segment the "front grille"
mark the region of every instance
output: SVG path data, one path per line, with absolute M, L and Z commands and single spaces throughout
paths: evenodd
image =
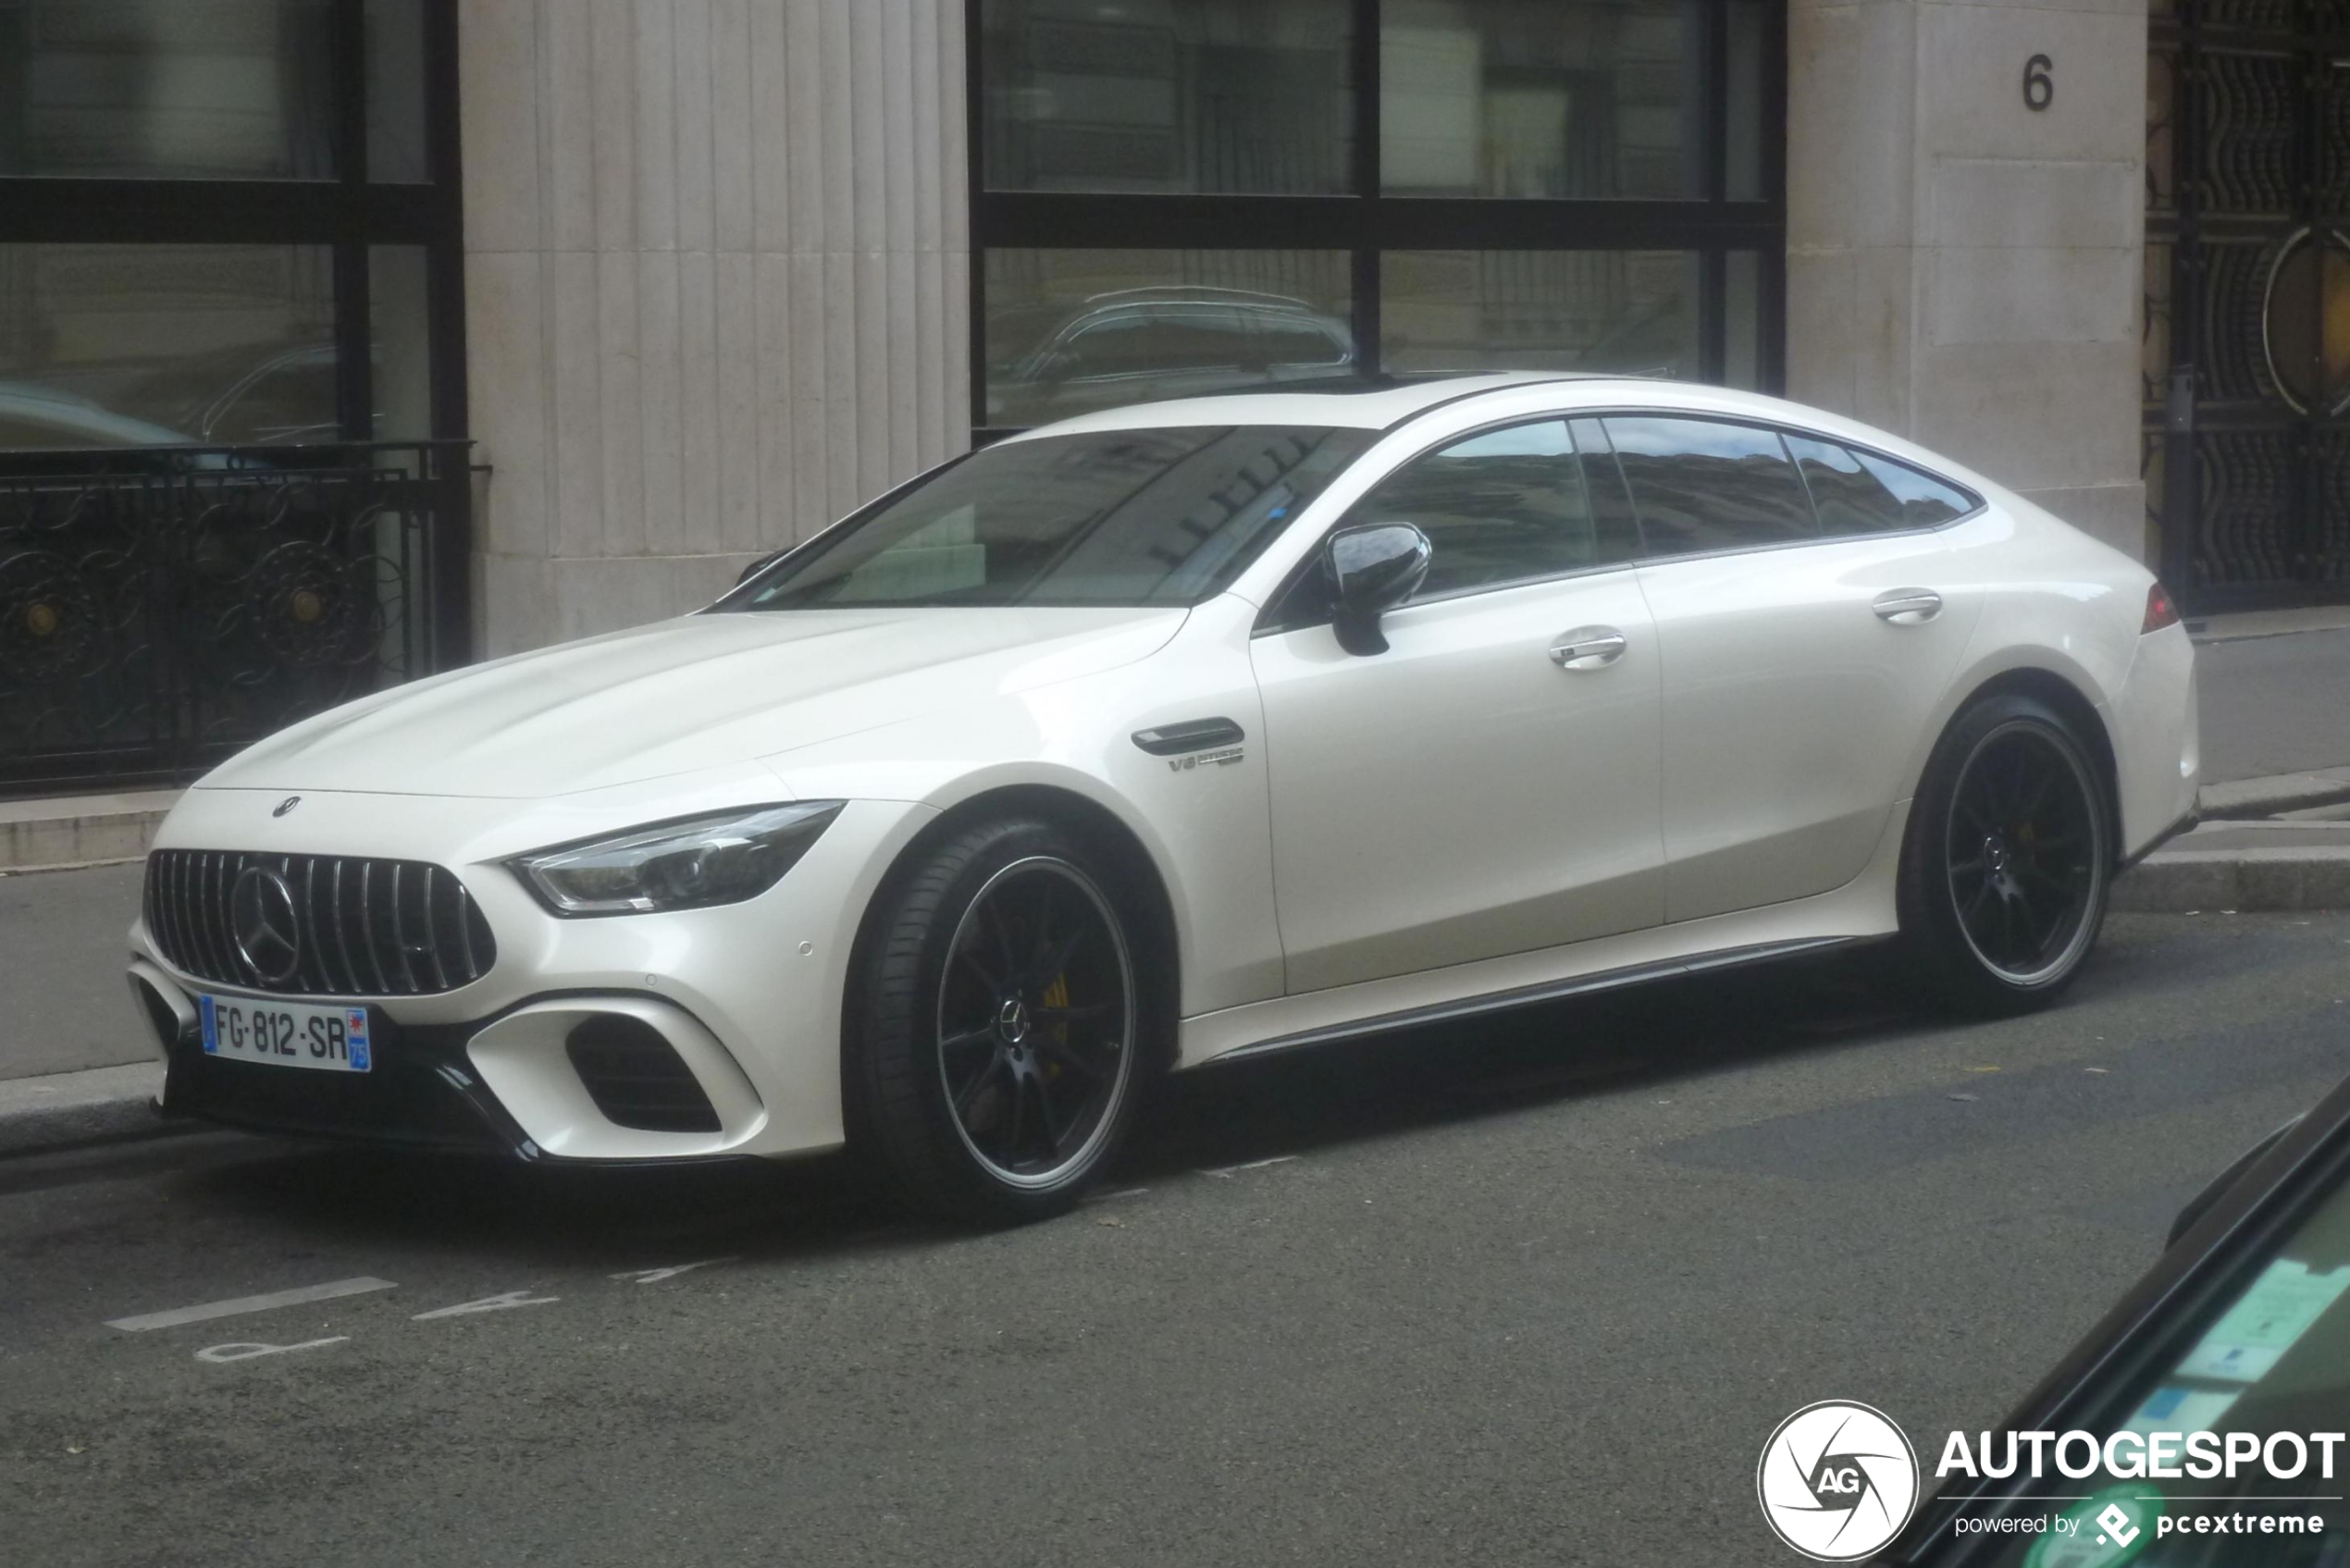
M 354 858 L 170 849 L 155 851 L 148 857 L 144 891 L 145 925 L 164 956 L 180 971 L 217 982 L 290 994 L 413 995 L 451 991 L 481 977 L 494 960 L 496 948 L 488 924 L 470 895 L 453 873 L 426 863 Z M 296 932 L 291 973 L 262 973 L 239 949 L 234 895 L 241 875 L 256 867 L 282 880 L 291 897 Z

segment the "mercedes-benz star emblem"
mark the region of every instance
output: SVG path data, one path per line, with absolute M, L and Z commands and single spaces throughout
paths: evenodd
M 299 805 L 302 797 L 297 795 L 289 796 L 277 806 L 272 812 L 273 818 L 283 818 Z
M 281 985 L 297 975 L 300 960 L 300 933 L 294 895 L 288 882 L 276 871 L 260 867 L 248 867 L 240 873 L 231 889 L 231 923 L 234 945 L 247 970 L 255 982 L 268 985 Z

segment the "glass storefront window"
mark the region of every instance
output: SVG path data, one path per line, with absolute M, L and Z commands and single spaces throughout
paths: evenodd
M 1762 390 L 1760 358 L 1763 333 L 1760 253 L 1750 251 L 1735 251 L 1726 254 L 1725 273 L 1725 350 L 1723 384 L 1736 389 Z
M 1764 145 L 1763 79 L 1767 19 L 1761 0 L 1731 0 L 1727 6 L 1727 43 L 1725 118 L 1726 130 L 1725 198 L 1735 201 L 1755 201 L 1764 199 L 1763 153 Z
M 1354 89 L 1349 76 L 1352 0 L 1129 0 L 1111 6 L 1090 0 L 996 0 L 986 7 L 981 47 L 985 181 L 991 189 L 1047 191 L 1289 194 L 1342 192 L 1352 189 Z
M 1379 121 L 1382 188 L 1395 195 L 1535 199 L 1697 198 L 1702 194 L 1700 0 L 1388 0 L 1381 9 Z
M 1694 379 L 1699 376 L 1700 269 L 1697 253 L 1675 251 L 1391 252 L 1381 257 L 1381 361 L 1383 369 L 1401 372 L 1526 368 L 1594 370 Z
M 985 255 L 986 426 L 1025 427 L 1098 407 L 1346 375 L 1357 368 L 1350 318 L 1349 257 L 1344 252 L 1051 250 L 994 249 Z
M 332 9 L 329 0 L 0 0 L 0 176 L 114 178 L 322 179 L 333 178 Z
M 422 246 L 377 246 L 370 248 L 370 317 L 374 344 L 371 367 L 374 438 L 380 440 L 423 439 L 432 435 L 429 352 L 429 280 L 427 251 Z
M 425 117 L 425 45 L 422 6 L 418 0 L 365 0 L 365 12 L 366 93 L 366 178 L 373 182 L 417 183 L 429 179 Z
M 212 445 L 333 440 L 340 435 L 335 377 L 333 271 L 329 246 L 239 245 L 0 244 L 0 449 L 70 450 L 193 443 Z

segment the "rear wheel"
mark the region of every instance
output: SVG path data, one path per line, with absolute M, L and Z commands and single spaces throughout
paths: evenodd
M 2115 858 L 2114 832 L 2107 790 L 2082 738 L 2060 714 L 2034 698 L 2006 693 L 1980 702 L 1958 718 L 1938 747 L 1912 809 L 1901 877 L 1901 924 L 1905 942 L 1930 982 L 1952 1004 L 1977 1013 L 2013 1013 L 2046 1005 L 2070 982 L 2095 943 L 2106 908 Z
M 849 1080 L 857 1133 L 917 1207 L 941 1217 L 994 1224 L 1042 1217 L 1069 1208 L 1104 1168 L 1131 1118 L 1140 1086 L 1145 1015 L 1132 934 L 1106 867 L 1077 836 L 1045 820 L 1017 818 L 980 823 L 933 847 L 887 890 L 866 949 L 860 1013 L 852 1022 Z

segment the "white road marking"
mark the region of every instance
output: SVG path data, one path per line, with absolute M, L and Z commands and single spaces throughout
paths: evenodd
M 1291 1154 L 1239 1164 L 1231 1167 L 1200 1169 L 1199 1174 L 1228 1179 L 1237 1172 L 1258 1169 L 1276 1165 L 1298 1160 L 1302 1156 Z
M 561 1299 L 553 1297 L 532 1297 L 526 1290 L 516 1290 L 493 1296 L 414 1315 L 412 1320 L 419 1321 L 552 1303 Z
M 730 1255 L 675 1266 L 614 1273 L 608 1277 L 615 1280 L 633 1280 L 640 1285 L 662 1281 L 696 1269 L 739 1262 L 739 1255 Z
M 296 1344 L 276 1345 L 258 1342 L 232 1342 L 206 1348 L 195 1352 L 195 1358 L 211 1364 L 222 1364 L 257 1357 L 302 1351 L 346 1341 L 350 1336 L 337 1336 Z
M 131 1332 L 166 1328 L 203 1321 L 396 1288 L 393 1282 L 371 1277 L 361 1277 L 334 1282 L 107 1321 L 107 1326 Z

